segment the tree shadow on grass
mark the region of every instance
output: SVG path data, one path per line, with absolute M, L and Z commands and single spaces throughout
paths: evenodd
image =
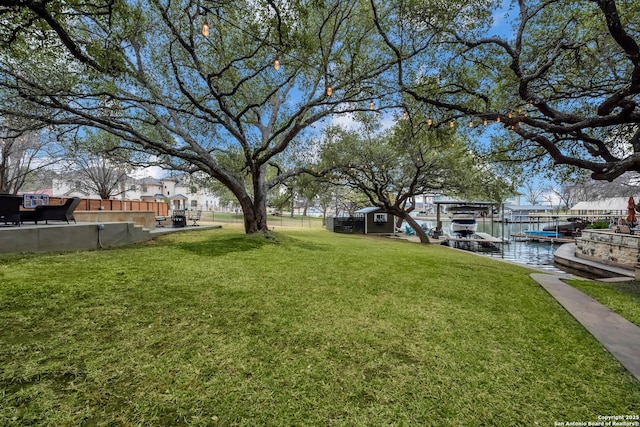
M 631 282 L 608 283 L 606 285 L 610 287 L 621 293 L 631 297 L 640 301 L 640 282 L 636 281 L 629 281 Z
M 185 242 L 175 244 L 175 247 L 192 253 L 196 255 L 210 257 L 221 256 L 236 252 L 245 252 L 258 249 L 271 243 L 267 239 L 261 236 L 223 236 L 195 242 Z
M 196 255 L 211 257 L 220 256 L 232 253 L 245 252 L 259 249 L 267 245 L 282 247 L 287 249 L 317 251 L 326 250 L 328 246 L 296 239 L 288 236 L 278 236 L 273 239 L 268 239 L 262 235 L 244 235 L 240 236 L 222 236 L 200 241 L 175 243 L 175 247 L 192 253 Z

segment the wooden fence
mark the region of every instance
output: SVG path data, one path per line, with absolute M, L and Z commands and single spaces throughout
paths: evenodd
M 163 202 L 121 200 L 82 199 L 76 210 L 81 211 L 113 210 L 122 211 L 154 211 L 156 216 L 168 216 L 168 204 Z M 68 198 L 55 197 L 49 197 L 49 205 L 63 205 Z

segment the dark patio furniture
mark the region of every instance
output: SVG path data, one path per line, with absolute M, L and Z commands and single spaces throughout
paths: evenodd
M 49 220 L 56 220 L 69 222 L 71 219 L 76 223 L 73 213 L 74 211 L 81 201 L 80 198 L 75 197 L 69 199 L 62 205 L 42 205 L 35 208 L 36 223 L 44 220 L 47 225 Z
M 189 218 L 189 221 L 193 221 L 192 222 L 191 226 L 199 226 L 199 224 L 197 224 L 197 221 L 199 221 L 201 217 L 202 210 L 197 210 L 196 212 L 192 214 Z
M 20 226 L 20 207 L 22 204 L 23 197 L 19 196 L 4 194 L 0 196 L 0 222 L 4 222 L 5 224 L 12 223 Z
M 35 210 L 31 209 L 32 210 L 22 210 L 20 213 L 20 219 L 21 223 L 29 222 L 33 222 L 37 224 L 37 215 Z
M 160 228 L 164 227 L 164 226 L 163 222 L 167 220 L 167 217 L 165 216 L 156 216 L 155 218 L 156 224 L 156 228 Z
M 173 211 L 172 218 L 172 223 L 173 227 L 186 227 L 186 219 L 185 210 L 183 209 L 176 209 Z

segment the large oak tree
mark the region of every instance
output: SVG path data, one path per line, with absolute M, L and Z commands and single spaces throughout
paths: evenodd
M 243 210 L 246 232 L 267 231 L 266 199 L 268 190 L 299 171 L 280 168 L 277 176 L 268 180 L 268 170 L 292 143 L 304 144 L 314 125 L 336 113 L 368 109 L 374 95 L 379 102 L 396 89 L 387 90 L 380 80 L 397 58 L 382 53 L 368 2 L 324 2 L 234 1 L 154 0 L 147 2 L 112 1 L 94 14 L 65 15 L 54 8 L 53 2 L 41 2 L 49 14 L 36 13 L 31 2 L 15 2 L 14 14 L 40 21 L 40 26 L 31 26 L 32 31 L 40 31 L 48 49 L 37 49 L 29 43 L 41 39 L 15 30 L 10 53 L 0 56 L 0 89 L 7 93 L 0 105 L 1 113 L 19 115 L 27 111 L 30 117 L 52 125 L 101 129 L 121 139 L 128 149 L 150 156 L 150 160 L 184 172 L 203 171 L 233 192 Z M 45 17 L 60 17 L 64 23 L 58 28 Z M 63 41 L 56 44 L 51 41 L 56 34 Z M 209 34 L 202 31 L 206 22 Z M 19 105 L 29 104 L 28 111 Z

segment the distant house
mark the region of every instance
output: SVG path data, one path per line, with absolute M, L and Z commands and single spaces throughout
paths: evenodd
M 324 212 L 321 210 L 315 207 L 311 207 L 307 209 L 307 216 L 314 217 L 322 217 L 324 216 Z
M 164 192 L 165 186 L 162 180 L 152 177 L 146 177 L 141 179 L 136 180 L 132 180 L 129 186 L 129 190 L 131 193 L 131 197 L 135 197 L 137 191 L 141 199 L 147 199 L 152 198 L 157 199 L 166 197 Z
M 188 175 L 177 177 L 168 177 L 164 178 L 146 177 L 138 179 L 130 177 L 122 184 L 118 194 L 112 199 L 136 200 L 145 201 L 168 202 L 170 209 L 210 210 L 219 209 L 219 199 L 206 188 L 200 188 L 190 183 Z M 53 196 L 64 197 L 99 198 L 98 194 L 90 194 L 74 174 L 70 173 L 53 180 Z

